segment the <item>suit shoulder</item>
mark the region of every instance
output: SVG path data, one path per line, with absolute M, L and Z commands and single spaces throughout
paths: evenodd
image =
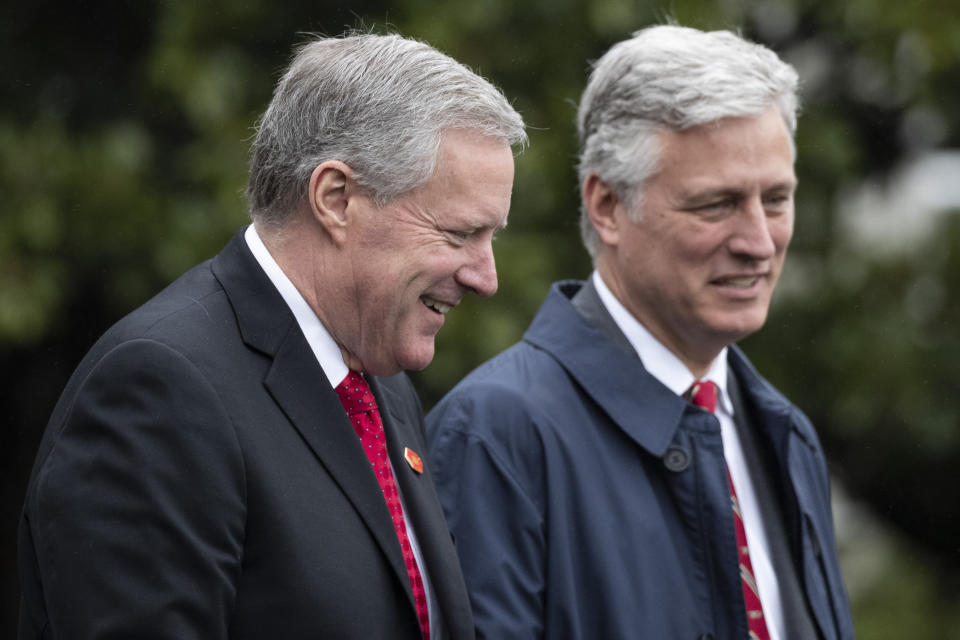
M 193 268 L 139 307 L 122 318 L 109 328 L 91 349 L 85 360 L 98 359 L 117 346 L 127 341 L 141 339 L 154 340 L 186 355 L 218 348 L 224 340 L 237 334 L 235 316 L 223 289 L 213 274 L 208 260 Z
M 187 407 L 205 406 L 211 401 L 220 413 L 227 415 L 219 398 L 214 378 L 189 353 L 163 342 L 147 337 L 132 337 L 108 346 L 104 345 L 101 351 L 89 354 L 77 369 L 64 391 L 50 421 L 51 425 L 65 421 L 78 401 L 93 402 L 112 402 L 120 406 L 136 396 L 175 399 L 167 404 L 178 412 Z M 184 401 L 183 397 L 189 397 L 191 401 Z
M 150 335 L 175 334 L 178 329 L 183 330 L 184 323 L 190 323 L 190 331 L 196 331 L 210 322 L 214 322 L 222 316 L 226 302 L 224 291 L 210 269 L 210 260 L 191 269 L 120 321 L 112 330 L 121 332 L 125 335 Z
M 177 370 L 192 369 L 210 379 L 213 365 L 221 362 L 231 353 L 238 354 L 239 335 L 233 315 L 225 296 L 211 272 L 207 262 L 194 268 L 148 301 L 116 323 L 101 336 L 81 360 L 64 389 L 54 410 L 52 422 L 67 409 L 88 378 L 97 371 L 114 373 L 113 378 L 120 382 L 122 377 L 116 374 L 126 367 L 143 375 L 155 373 L 163 366 Z

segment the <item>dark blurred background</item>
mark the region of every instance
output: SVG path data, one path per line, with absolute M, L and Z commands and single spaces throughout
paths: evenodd
M 334 35 L 348 28 L 398 32 L 428 41 L 500 85 L 531 126 L 531 147 L 519 157 L 510 226 L 495 243 L 501 290 L 492 300 L 470 299 L 447 318 L 433 365 L 413 377 L 427 409 L 473 366 L 519 339 L 553 279 L 587 276 L 590 267 L 577 235 L 574 114 L 589 62 L 639 27 L 670 18 L 701 28 L 733 28 L 772 47 L 799 69 L 805 102 L 798 135 L 800 186 L 794 244 L 767 327 L 742 345 L 764 374 L 809 413 L 820 432 L 831 462 L 842 559 L 860 638 L 960 638 L 960 296 L 960 121 L 960 18 L 953 0 L 765 0 L 675 0 L 662 4 L 621 0 L 495 0 L 455 3 L 420 0 L 336 3 L 299 0 L 32 2 L 21 0 L 0 7 L 0 345 L 3 431 L 0 458 L 0 637 L 11 637 L 17 620 L 16 529 L 25 483 L 42 428 L 71 370 L 103 330 L 191 266 L 217 252 L 246 220 L 243 196 L 249 136 L 293 47 L 310 31 Z

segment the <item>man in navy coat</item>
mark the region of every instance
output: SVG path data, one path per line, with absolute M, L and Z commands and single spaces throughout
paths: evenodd
M 35 463 L 20 528 L 21 616 L 19 638 L 320 639 L 469 639 L 474 633 L 467 592 L 427 465 L 421 408 L 404 370 L 427 366 L 445 315 L 469 291 L 488 296 L 497 289 L 491 235 L 506 223 L 513 180 L 512 145 L 526 141 L 522 120 L 496 88 L 428 45 L 388 34 L 316 39 L 299 49 L 257 128 L 248 191 L 253 225 L 238 233 L 219 256 L 196 267 L 108 331 L 81 362 L 54 410 Z
M 837 558 L 827 469 L 816 433 L 805 416 L 755 371 L 734 342 L 762 327 L 793 231 L 797 73 L 769 50 L 728 32 L 706 33 L 677 26 L 657 26 L 616 45 L 596 63 L 578 111 L 583 239 L 596 268 L 588 280 L 555 283 L 522 341 L 472 372 L 428 415 L 428 437 L 440 499 L 456 539 L 480 637 L 494 639 L 848 639 L 853 637 L 851 617 Z

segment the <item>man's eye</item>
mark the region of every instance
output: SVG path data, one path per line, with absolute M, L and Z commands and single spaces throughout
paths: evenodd
M 786 203 L 790 200 L 789 196 L 783 195 L 778 195 L 774 196 L 770 196 L 765 199 L 766 204 L 776 206 L 782 205 Z
M 452 236 L 459 240 L 466 240 L 471 236 L 470 232 L 457 230 L 448 230 L 446 233 Z
M 728 199 L 711 201 L 696 208 L 700 210 L 707 211 L 712 211 L 725 209 L 733 205 L 732 201 Z

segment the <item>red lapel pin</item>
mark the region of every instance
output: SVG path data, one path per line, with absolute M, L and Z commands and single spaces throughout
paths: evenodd
M 418 454 L 405 446 L 404 451 L 404 457 L 409 466 L 418 474 L 423 474 L 423 464 L 422 460 Z

